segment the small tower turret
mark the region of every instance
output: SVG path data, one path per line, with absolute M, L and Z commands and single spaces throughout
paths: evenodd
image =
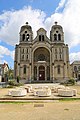
M 56 21 L 55 23 L 56 24 L 52 26 L 50 33 L 50 37 L 52 42 L 57 43 L 64 43 L 64 34 L 62 26 L 58 25 Z
M 32 29 L 30 25 L 29 26 L 27 21 L 25 26 L 24 24 L 21 28 L 20 33 L 20 43 L 24 42 L 28 42 L 32 41 L 33 37 L 33 34 Z

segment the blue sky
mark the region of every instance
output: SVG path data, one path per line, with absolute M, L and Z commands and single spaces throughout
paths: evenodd
M 46 16 L 50 16 L 54 11 L 58 5 L 58 2 L 59 4 L 60 0 L 5 0 L 7 1 L 3 0 L 0 0 L 0 12 L 2 12 L 4 10 L 9 10 L 14 9 L 18 10 L 25 6 L 32 6 L 33 9 L 39 9 L 43 11 L 48 15 Z
M 55 21 L 58 21 L 59 24 L 63 26 L 64 31 L 65 43 L 69 45 L 69 50 L 70 62 L 72 62 L 75 60 L 80 60 L 80 16 L 79 18 L 80 10 L 80 2 L 79 0 L 75 1 L 77 0 L 0 0 L 0 63 L 2 63 L 7 62 L 9 65 L 9 67 L 13 68 L 14 64 L 14 55 L 15 43 L 16 45 L 19 41 L 19 33 L 21 25 L 23 25 L 28 21 L 30 25 L 31 25 L 33 29 L 34 37 L 36 36 L 36 31 L 41 27 L 43 27 L 48 31 L 47 34 L 49 38 L 49 33 L 52 25 L 53 25 Z

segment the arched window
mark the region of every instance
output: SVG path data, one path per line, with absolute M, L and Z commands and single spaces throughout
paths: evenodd
M 74 71 L 77 71 L 77 66 L 74 66 Z
M 44 35 L 40 34 L 42 35 L 39 35 L 39 41 L 44 41 Z
M 57 36 L 58 35 L 54 34 L 54 41 L 57 41 Z
M 62 55 L 60 53 L 60 61 L 62 59 Z
M 23 42 L 25 39 L 25 34 L 23 34 Z
M 57 68 L 57 73 L 60 74 L 60 65 L 58 65 Z
M 44 41 L 44 35 L 42 35 L 42 41 Z
M 24 53 L 24 47 L 22 50 L 22 53 Z
M 27 34 L 26 37 L 26 41 L 29 41 L 29 34 Z
M 61 34 L 58 34 L 58 40 L 61 41 Z
M 23 72 L 25 75 L 26 73 L 26 65 L 24 65 Z
M 39 35 L 39 41 L 41 41 L 41 35 Z
M 22 60 L 24 60 L 24 55 L 22 55 Z
M 28 54 L 26 58 L 28 61 Z
M 27 49 L 27 54 L 28 52 L 28 47 Z

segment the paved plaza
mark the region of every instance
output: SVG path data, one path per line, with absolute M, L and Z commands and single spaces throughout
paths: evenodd
M 0 103 L 0 120 L 19 120 L 17 119 L 22 120 L 80 120 L 80 102 L 78 101 L 69 101 L 65 102 L 59 101 L 61 102 L 57 101 L 52 102 L 54 103 L 50 102 L 52 103 L 48 102 L 50 103 L 22 103 L 14 104 L 16 103 L 11 104 L 5 103 L 7 104 L 3 103 Z
M 51 95 L 51 97 L 45 97 L 45 100 L 43 100 L 43 97 L 36 97 L 37 98 L 40 98 L 39 100 L 34 100 L 32 99 L 31 101 L 30 98 L 34 98 L 34 96 L 31 95 L 32 93 L 28 93 L 25 97 L 18 97 L 19 99 L 17 100 L 18 103 L 15 102 L 16 100 L 11 100 L 11 101 L 13 101 L 13 103 L 12 102 L 7 103 L 7 102 L 3 102 L 1 103 L 2 100 L 0 100 L 0 120 L 18 120 L 19 119 L 19 120 L 80 120 L 80 101 L 79 100 L 75 100 L 75 101 L 71 100 L 70 101 L 62 101 L 62 100 L 57 100 L 55 99 L 55 100 L 50 100 L 50 98 L 53 98 L 54 97 L 54 94 Z M 6 98 L 10 98 L 11 99 L 11 98 L 17 98 L 17 97 L 10 97 L 10 96 L 8 96 L 8 90 L 10 90 L 10 88 L 0 88 L 0 99 L 2 98 L 2 99 L 5 98 L 5 100 L 4 101 L 6 101 Z M 48 87 L 52 87 L 53 86 L 53 84 L 27 84 L 27 87 L 28 85 L 31 85 L 34 89 L 35 87 L 39 87 L 39 86 L 48 86 Z M 77 99 L 79 97 L 80 98 L 80 85 L 76 85 L 76 86 L 69 86 L 70 88 L 77 89 L 77 93 L 78 95 L 76 96 Z M 24 100 L 24 98 L 29 98 L 29 100 Z M 21 98 L 23 98 L 23 100 L 20 100 Z M 56 96 L 56 99 L 58 96 Z M 41 101 L 40 99 L 42 99 Z M 72 97 L 73 98 L 73 97 Z M 7 100 L 8 101 L 8 100 Z M 10 101 L 10 100 L 9 100 Z M 23 102 L 23 103 L 22 103 Z

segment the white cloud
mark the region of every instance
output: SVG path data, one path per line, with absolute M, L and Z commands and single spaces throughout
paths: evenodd
M 1 54 L 0 53 L 0 64 L 4 63 L 2 61 L 3 56 Z
M 76 52 L 78 53 L 71 53 L 69 57 L 70 57 L 71 64 L 75 59 L 75 61 L 79 60 L 80 62 L 80 52 Z
M 43 11 L 35 9 L 34 11 L 31 7 L 24 7 L 24 8 L 20 10 L 4 11 L 4 13 L 0 15 L 0 40 L 2 40 L 7 43 L 11 45 L 16 45 L 14 44 L 18 43 L 19 38 L 19 34 L 20 28 L 27 20 L 31 26 L 32 26 L 34 34 L 34 36 L 36 35 L 36 31 L 41 27 L 45 27 L 48 32 L 48 37 L 52 25 L 53 25 L 55 21 L 58 21 L 60 25 L 62 25 L 64 30 L 65 42 L 66 43 L 70 46 L 68 47 L 78 46 L 76 45 L 80 44 L 80 16 L 79 18 L 80 12 L 80 0 L 61 0 L 58 6 L 55 11 L 57 11 L 49 17 L 47 18 L 45 18 L 46 14 Z M 59 12 L 59 8 L 60 9 L 63 8 L 63 11 L 61 12 Z M 75 59 L 78 58 L 79 60 L 79 57 L 72 57 Z M 75 56 L 78 54 L 78 53 L 75 53 Z M 5 51 L 4 54 L 6 54 Z M 10 55 L 11 57 L 11 52 Z M 71 57 L 71 54 L 70 55 Z
M 65 4 L 67 0 L 61 0 L 59 3 L 59 4 L 55 11 L 56 12 L 63 7 L 64 7 Z
M 34 10 L 30 7 L 24 7 L 23 9 L 16 11 L 12 10 L 14 11 L 6 11 L 2 14 L 0 16 L 0 22 L 2 22 L 2 26 L 0 28 L 0 39 L 8 43 L 8 44 L 15 45 L 17 42 L 18 44 L 19 35 L 20 27 L 25 24 L 25 23 L 27 20 L 32 27 L 33 27 L 34 33 L 35 35 L 36 33 L 34 32 L 42 26 L 44 26 L 43 23 L 45 17 L 45 13 L 39 10 Z
M 0 63 L 1 63 L 6 60 L 3 60 L 4 55 L 10 56 L 14 61 L 14 51 L 10 51 L 8 48 L 1 46 L 0 47 Z
M 41 27 L 43 27 L 47 29 L 48 33 L 48 36 L 50 31 L 52 25 L 53 25 L 55 21 L 57 21 L 63 26 L 64 30 L 65 39 L 66 43 L 68 43 L 70 47 L 74 46 L 78 44 L 80 44 L 80 32 L 79 34 L 80 28 L 80 16 L 79 18 L 80 10 L 80 1 L 78 0 L 61 0 L 58 7 L 56 8 L 58 11 L 51 15 L 50 17 L 46 18 L 45 19 L 46 14 L 43 11 L 35 9 L 34 11 L 31 7 L 24 7 L 23 9 L 19 10 L 6 11 L 2 14 L 0 16 L 0 23 L 2 23 L 0 29 L 0 40 L 2 40 L 8 43 L 8 44 L 15 45 L 17 43 L 18 43 L 19 38 L 19 34 L 20 28 L 27 20 L 31 26 L 32 26 L 34 34 L 34 36 L 36 35 L 36 31 Z M 64 6 L 64 8 L 62 12 L 60 13 L 59 14 L 59 9 Z
M 62 12 L 58 13 L 60 12 L 56 12 L 45 20 L 45 26 L 50 29 L 50 28 L 55 21 L 58 21 L 60 25 L 62 25 L 64 30 L 65 42 L 69 44 L 70 47 L 75 46 L 79 44 L 80 44 L 80 16 L 79 18 L 80 10 L 80 1 L 78 0 L 67 0 L 64 8 Z M 57 7 L 60 8 L 60 5 Z M 63 3 L 65 2 L 64 0 Z
M 11 53 L 11 57 L 14 61 L 14 57 L 15 51 L 10 51 Z

